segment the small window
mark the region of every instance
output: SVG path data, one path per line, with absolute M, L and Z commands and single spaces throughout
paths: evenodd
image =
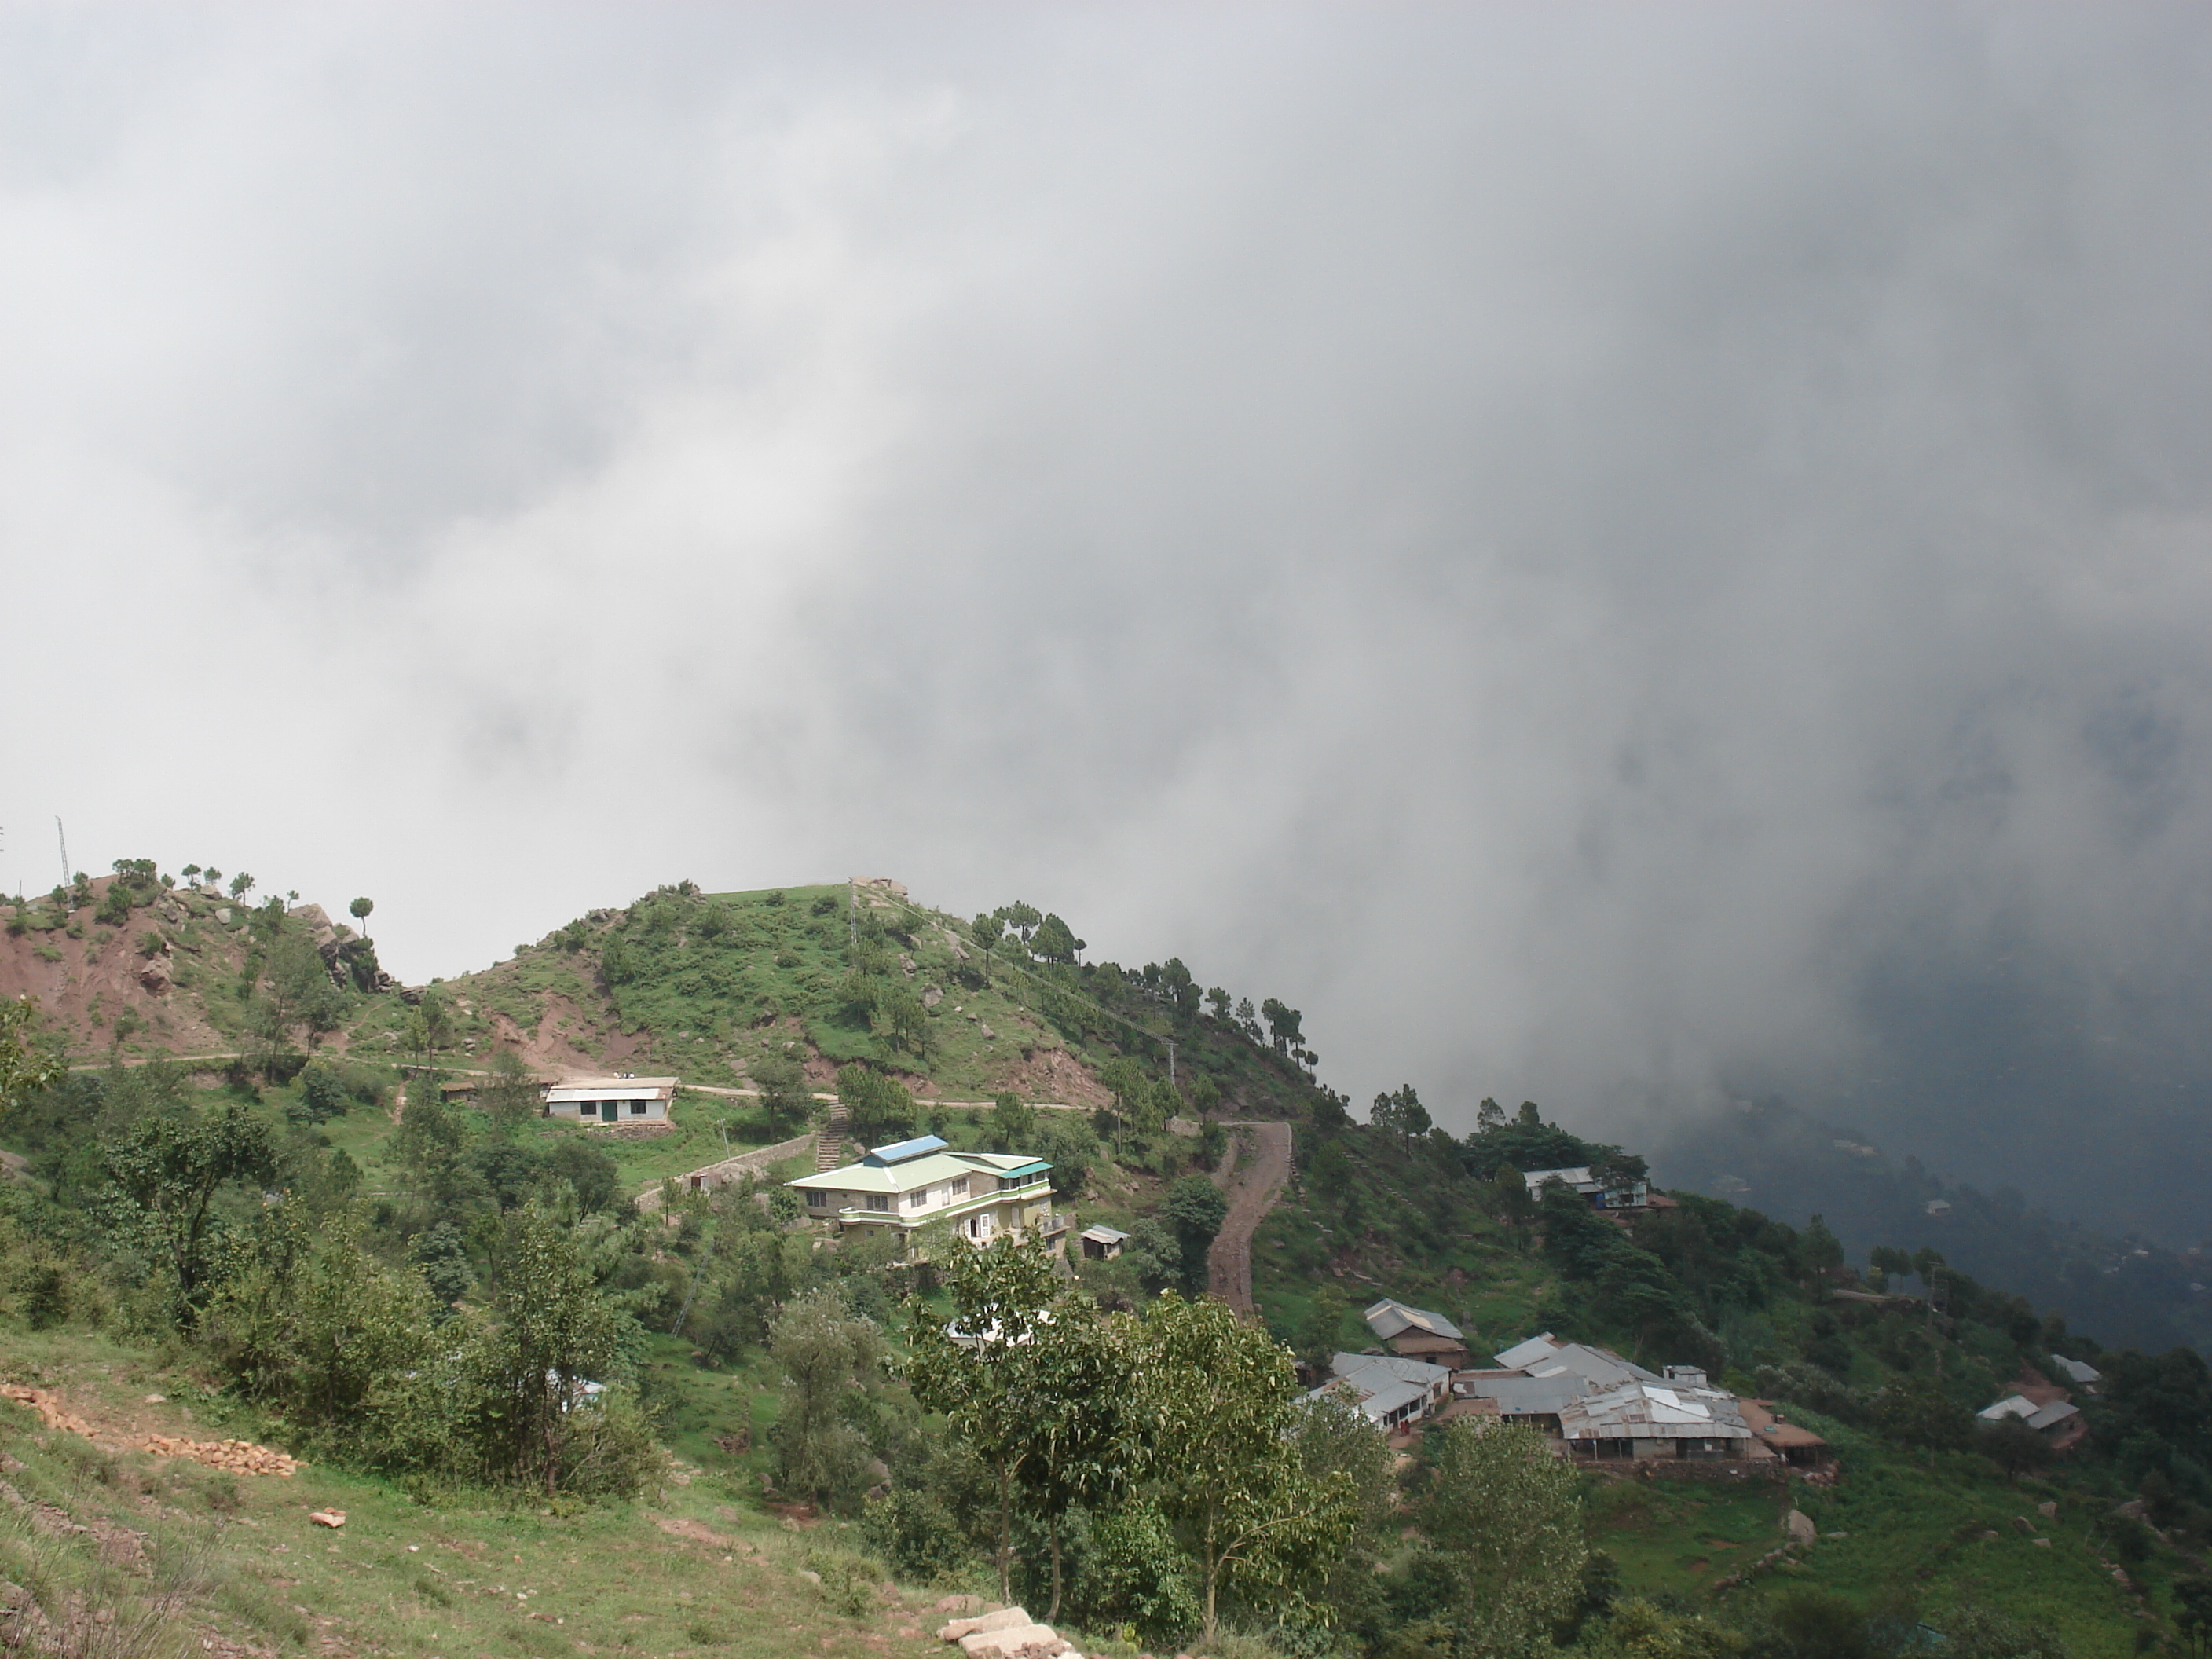
M 866 1195 L 866 1208 L 872 1212 L 888 1212 L 891 1206 L 890 1195 L 882 1194 L 871 1194 Z
M 632 1115 L 641 1115 L 647 1112 L 647 1103 L 641 1101 L 635 1101 L 630 1103 L 629 1109 Z
M 811 1208 L 818 1208 L 826 1206 L 828 1202 L 828 1194 L 821 1190 L 806 1190 L 804 1194 L 806 1206 Z
M 920 1209 L 927 1206 L 928 1200 L 928 1194 L 927 1188 L 915 1190 L 907 1195 L 907 1207 L 910 1209 Z
M 969 1184 L 969 1178 L 964 1176 L 955 1179 L 949 1184 L 948 1195 L 952 1200 L 968 1197 Z

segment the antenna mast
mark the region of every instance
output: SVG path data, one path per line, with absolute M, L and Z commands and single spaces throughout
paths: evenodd
M 72 878 L 66 848 L 66 842 L 62 819 L 58 814 L 56 822 L 62 866 L 61 884 L 65 887 L 70 884 Z

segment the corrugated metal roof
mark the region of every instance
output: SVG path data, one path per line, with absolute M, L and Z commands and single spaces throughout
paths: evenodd
M 1565 1372 L 1580 1377 L 1593 1387 L 1635 1379 L 1662 1384 L 1662 1378 L 1613 1352 L 1581 1344 L 1560 1343 L 1547 1333 L 1530 1339 L 1494 1356 L 1501 1366 L 1527 1370 L 1534 1376 L 1552 1376 Z
M 1358 1354 L 1339 1352 L 1332 1357 L 1330 1380 L 1309 1392 L 1308 1399 L 1319 1399 L 1339 1389 L 1348 1389 L 1356 1398 L 1361 1412 L 1379 1425 L 1393 1414 L 1430 1400 L 1451 1375 L 1447 1368 L 1394 1356 Z
M 1131 1234 L 1101 1224 L 1095 1224 L 1085 1229 L 1079 1235 L 1080 1238 L 1103 1243 L 1125 1243 Z
M 895 1164 L 936 1152 L 949 1149 L 949 1143 L 933 1133 L 870 1150 L 866 1161 L 870 1163 Z
M 1463 1340 L 1463 1333 L 1443 1315 L 1410 1306 L 1386 1297 L 1366 1308 L 1363 1316 L 1378 1338 L 1388 1342 L 1411 1328 L 1454 1340 Z
M 1750 1439 L 1734 1396 L 1722 1390 L 1663 1386 L 1656 1382 L 1628 1381 L 1594 1389 L 1572 1402 L 1560 1414 L 1562 1435 L 1565 1439 Z
M 1338 1352 L 1332 1356 L 1331 1370 L 1335 1378 L 1361 1388 L 1371 1389 L 1382 1386 L 1382 1378 L 1395 1382 L 1418 1382 L 1427 1388 L 1449 1381 L 1450 1370 L 1423 1361 L 1388 1355 L 1374 1355 Z
M 788 1181 L 783 1184 L 794 1188 L 843 1190 L 850 1192 L 902 1194 L 965 1175 L 991 1181 L 1034 1170 L 1049 1171 L 1050 1164 L 1030 1157 L 945 1152 L 925 1153 L 892 1164 L 878 1164 L 872 1159 Z
M 1588 1389 L 1586 1382 L 1569 1373 L 1539 1379 L 1522 1372 L 1502 1377 L 1468 1376 L 1465 1372 L 1455 1376 L 1454 1392 L 1464 1398 L 1494 1400 L 1501 1413 L 1509 1416 L 1555 1416 Z
M 2101 1373 L 2090 1364 L 2054 1353 L 2051 1356 L 2054 1364 L 2070 1381 L 2083 1386 L 2094 1385 L 2102 1380 Z

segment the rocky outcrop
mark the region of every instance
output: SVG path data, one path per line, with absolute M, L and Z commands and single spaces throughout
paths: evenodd
M 957 1644 L 969 1659 L 1081 1659 L 1081 1656 L 1048 1626 L 1036 1622 L 1021 1607 L 1010 1607 L 948 1621 L 937 1632 L 940 1640 Z

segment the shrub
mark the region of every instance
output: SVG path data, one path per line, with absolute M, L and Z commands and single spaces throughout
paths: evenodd
M 1203 1613 L 1189 1579 L 1186 1560 L 1164 1516 L 1149 1504 L 1130 1504 L 1093 1523 L 1092 1552 L 1070 1607 L 1077 1621 L 1091 1629 L 1126 1624 L 1133 1627 L 1141 1641 L 1156 1648 L 1173 1649 L 1198 1628 Z
M 344 1079 L 336 1066 L 319 1058 L 309 1061 L 301 1073 L 298 1079 L 301 1106 L 307 1121 L 320 1123 L 344 1115 L 354 1103 Z
M 971 1553 L 959 1526 L 949 1510 L 927 1494 L 902 1486 L 884 1496 L 866 1500 L 861 1531 L 869 1547 L 884 1559 L 896 1577 L 923 1582 L 957 1572 L 971 1561 Z

